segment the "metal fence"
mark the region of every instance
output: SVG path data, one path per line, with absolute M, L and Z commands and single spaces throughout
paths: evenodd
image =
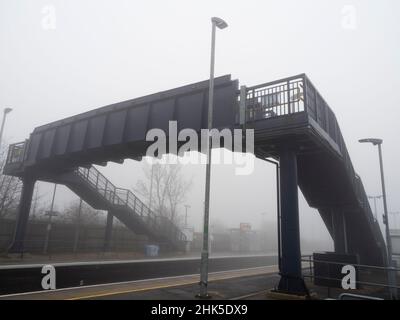
M 304 79 L 301 77 L 295 77 L 251 87 L 247 89 L 246 104 L 246 115 L 247 121 L 253 121 L 289 115 L 305 111 L 304 96 Z
M 32 220 L 29 222 L 26 237 L 23 243 L 23 250 L 22 254 L 9 256 L 8 249 L 13 239 L 13 232 L 15 228 L 15 220 L 7 219 L 0 219 L 0 264 L 11 262 L 13 258 L 28 260 L 37 260 L 58 259 L 71 260 L 88 259 L 92 260 L 106 256 L 117 258 L 143 256 L 145 253 L 145 246 L 149 244 L 156 244 L 144 236 L 135 234 L 125 227 L 118 225 L 114 225 L 112 232 L 106 243 L 106 229 L 105 225 L 96 225 L 80 224 L 78 221 L 69 223 L 57 221 L 50 222 L 43 220 Z M 157 243 L 163 249 L 168 249 L 167 243 Z
M 22 163 L 24 159 L 27 145 L 26 141 L 22 142 L 16 143 L 10 145 L 8 151 L 6 162 L 6 164 L 13 164 Z
M 314 259 L 312 255 L 304 255 L 302 258 L 302 262 L 306 264 L 305 269 L 306 273 L 302 275 L 304 278 L 308 278 L 315 282 L 317 280 L 322 280 L 325 282 L 341 283 L 342 278 L 315 275 L 315 264 L 321 264 L 326 266 L 327 274 L 330 268 L 340 268 L 347 265 L 351 265 L 356 269 L 357 273 L 355 284 L 361 288 L 371 287 L 390 291 L 390 289 L 400 290 L 400 285 L 389 285 L 387 281 L 389 272 L 395 273 L 398 278 L 400 275 L 400 268 L 374 266 L 359 264 L 318 260 Z

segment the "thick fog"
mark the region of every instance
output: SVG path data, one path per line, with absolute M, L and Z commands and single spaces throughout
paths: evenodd
M 229 27 L 217 33 L 216 75 L 230 74 L 243 85 L 254 85 L 301 73 L 307 74 L 336 114 L 356 171 L 360 174 L 369 195 L 381 195 L 377 150 L 370 145 L 362 145 L 357 142 L 359 138 L 376 137 L 384 139 L 383 149 L 386 174 L 389 212 L 400 211 L 399 182 L 400 153 L 398 148 L 400 103 L 397 91 L 400 86 L 400 2 L 396 0 L 324 1 L 232 1 L 177 1 L 107 1 L 91 0 L 47 1 L 0 0 L 0 108 L 10 107 L 14 109 L 8 116 L 3 141 L 10 143 L 23 141 L 36 126 L 109 104 L 203 80 L 209 78 L 211 16 L 220 16 L 229 23 Z M 249 222 L 255 230 L 263 221 L 276 222 L 275 168 L 267 163 L 257 159 L 254 173 L 248 176 L 235 176 L 233 165 L 215 165 L 212 170 L 211 203 L 211 221 L 220 221 L 228 227 L 238 227 L 240 222 Z M 185 174 L 193 179 L 193 185 L 184 204 L 189 204 L 189 223 L 201 231 L 203 210 L 205 166 L 189 165 L 184 168 Z M 309 208 L 304 199 L 300 198 L 302 238 L 314 242 L 317 249 L 331 249 L 330 237 L 317 211 Z M 121 165 L 113 164 L 99 169 L 118 186 L 132 188 L 143 175 L 141 163 L 130 160 Z M 61 207 L 77 197 L 64 188 L 60 188 L 55 205 Z M 41 183 L 40 189 L 50 203 L 52 185 Z M 378 208 L 380 217 L 382 210 L 380 202 Z

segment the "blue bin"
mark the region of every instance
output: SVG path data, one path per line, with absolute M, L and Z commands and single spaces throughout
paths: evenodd
M 146 256 L 153 257 L 158 256 L 159 250 L 159 246 L 157 245 L 146 245 L 145 248 L 145 252 Z

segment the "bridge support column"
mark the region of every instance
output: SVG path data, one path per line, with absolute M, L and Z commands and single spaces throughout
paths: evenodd
M 104 245 L 103 247 L 104 251 L 108 251 L 110 248 L 112 234 L 113 220 L 114 217 L 113 216 L 110 212 L 108 212 L 107 217 L 106 227 L 105 232 Z
M 336 253 L 345 254 L 349 253 L 348 252 L 347 240 L 346 227 L 345 215 L 343 211 L 339 210 L 332 209 L 332 225 L 334 245 L 334 249 Z
M 290 149 L 280 150 L 280 192 L 281 214 L 281 253 L 282 251 L 280 272 L 281 278 L 278 287 L 278 291 L 291 294 L 296 294 L 304 295 L 309 294 L 302 277 L 300 241 L 299 219 L 298 196 L 297 163 L 296 152 Z
M 31 205 L 34 187 L 36 180 L 30 177 L 24 177 L 22 181 L 23 184 L 22 189 L 21 196 L 18 208 L 17 216 L 13 240 L 8 250 L 9 253 L 22 253 L 24 249 L 24 243 L 29 216 Z

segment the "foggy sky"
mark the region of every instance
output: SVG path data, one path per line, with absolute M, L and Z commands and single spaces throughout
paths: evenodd
M 319 0 L 267 1 L 177 1 L 108 1 L 90 0 L 82 1 L 0 0 L 0 108 L 11 107 L 15 109 L 8 117 L 4 139 L 10 143 L 23 141 L 36 126 L 112 103 L 207 79 L 209 74 L 211 16 L 220 16 L 228 22 L 230 27 L 217 33 L 216 75 L 230 74 L 244 85 L 250 86 L 301 73 L 307 74 L 336 114 L 355 169 L 360 174 L 369 195 L 380 194 L 378 159 L 376 147 L 358 144 L 358 138 L 379 137 L 384 139 L 383 147 L 386 175 L 389 211 L 400 211 L 399 172 L 400 154 L 398 144 L 399 129 L 400 47 L 400 4 L 398 0 L 323 1 Z M 255 228 L 263 218 L 275 222 L 275 179 L 273 166 L 258 160 L 254 174 L 244 177 L 235 176 L 233 166 L 216 165 L 212 172 L 211 218 L 221 220 L 231 227 L 237 227 L 240 222 L 251 222 Z M 200 230 L 204 195 L 204 168 L 200 166 L 188 166 L 183 170 L 196 181 L 186 202 L 192 206 L 189 212 L 190 222 Z M 301 226 L 302 236 L 325 244 L 330 238 L 317 212 L 309 208 L 301 198 Z M 132 188 L 142 175 L 141 164 L 127 160 L 124 166 L 113 164 L 101 169 L 116 185 Z M 56 204 L 61 207 L 76 196 L 65 190 L 58 194 Z M 350 29 L 346 23 L 348 8 L 355 9 L 354 24 Z M 48 14 L 55 12 L 55 28 L 49 28 Z M 41 192 L 50 192 L 51 186 L 41 184 Z M 400 228 L 400 214 L 397 223 Z

